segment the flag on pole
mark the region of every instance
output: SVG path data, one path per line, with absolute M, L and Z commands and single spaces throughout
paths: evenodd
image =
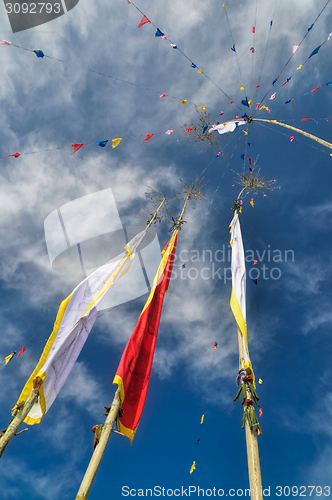
M 57 315 L 52 334 L 49 338 L 39 361 L 24 388 L 16 404 L 27 400 L 33 387 L 33 381 L 39 376 L 44 382 L 40 389 L 38 402 L 33 407 L 24 421 L 29 425 L 38 424 L 51 406 L 66 380 L 81 351 L 102 306 L 103 301 L 110 288 L 115 284 L 116 280 L 122 277 L 129 269 L 137 248 L 146 234 L 146 229 L 136 235 L 125 247 L 125 251 L 97 270 L 80 283 L 74 290 L 61 304 Z
M 232 249 L 231 267 L 232 277 L 232 290 L 231 294 L 230 305 L 238 326 L 240 330 L 243 344 L 244 362 L 244 369 L 253 376 L 253 384 L 255 387 L 255 382 L 254 375 L 250 359 L 247 338 L 246 315 L 246 280 L 245 257 L 240 226 L 239 217 L 236 213 L 230 225 L 231 231 L 231 238 L 230 242 Z M 240 364 L 239 368 L 242 368 L 240 358 L 239 362 Z
M 163 251 L 163 256 L 153 282 L 151 291 L 134 330 L 126 346 L 112 384 L 118 384 L 120 390 L 122 415 L 120 419 L 120 432 L 128 437 L 132 444 L 144 406 L 149 383 L 150 374 L 153 360 L 164 296 L 167 290 L 172 271 L 177 241 L 178 232 L 176 229 Z

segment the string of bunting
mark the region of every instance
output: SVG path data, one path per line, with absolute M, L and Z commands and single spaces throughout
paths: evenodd
M 197 64 L 194 63 L 192 59 L 185 54 L 178 46 L 176 43 L 175 43 L 160 30 L 155 23 L 148 18 L 135 4 L 132 0 L 127 0 L 127 4 L 130 4 L 143 16 L 137 27 L 140 28 L 146 24 L 150 24 L 156 28 L 155 37 L 160 38 L 170 43 L 170 47 L 177 50 L 179 52 L 190 62 L 192 68 L 198 70 L 198 73 L 203 75 L 226 97 L 231 101 L 232 99 L 204 72 L 200 68 Z
M 187 104 L 191 104 L 194 106 L 203 107 L 189 100 L 168 94 L 159 90 L 153 89 L 116 77 L 109 75 L 105 73 L 90 69 L 86 68 L 86 71 L 94 73 L 107 78 L 139 88 L 158 94 L 161 99 L 167 97 L 179 101 L 181 105 Z M 24 50 L 28 52 L 33 53 L 39 58 L 46 58 L 67 64 L 71 64 L 67 61 L 45 54 L 41 49 L 32 50 L 18 45 L 13 43 L 6 40 L 0 41 L 0 45 L 5 45 L 15 47 L 19 49 Z M 206 108 L 211 110 L 215 112 L 219 112 L 214 109 L 206 106 Z
M 332 81 L 325 84 L 320 85 L 309 91 L 308 91 L 301 95 L 293 97 L 294 98 L 289 99 L 283 103 L 270 109 L 265 106 L 260 107 L 257 111 L 264 109 L 268 110 L 268 112 L 273 111 L 274 111 L 284 105 L 295 101 L 303 97 L 308 95 L 312 95 L 315 92 L 326 86 L 332 86 Z M 274 100 L 276 96 L 277 92 L 273 93 L 269 99 L 270 100 Z M 259 104 L 261 103 L 257 103 L 257 105 Z
M 278 80 L 281 75 L 293 57 L 295 53 L 296 52 L 293 52 L 279 73 L 277 77 L 273 80 L 272 85 L 261 100 L 260 99 L 260 104 L 262 104 L 274 85 Z M 327 0 L 326 4 L 324 6 L 319 13 L 314 21 L 309 27 L 307 31 L 300 42 L 297 46 L 297 48 L 299 48 L 314 26 L 320 16 L 330 2 L 330 0 Z M 257 111 L 255 110 L 253 114 Z
M 70 145 L 60 147 L 41 150 L 22 153 L 15 152 L 17 153 L 1 157 L 0 158 L 1 159 L 12 157 L 18 158 L 19 156 L 24 155 L 34 154 L 44 152 L 59 150 L 72 147 L 73 151 L 69 154 L 71 155 L 75 153 L 83 146 L 94 144 L 104 148 L 108 142 L 112 141 L 112 149 L 116 148 L 124 139 L 130 139 L 134 138 L 143 137 L 142 141 L 148 141 L 155 135 L 165 134 L 168 135 L 175 133 L 181 132 L 181 129 L 170 129 L 166 131 L 144 134 L 129 136 L 121 138 L 117 138 L 109 140 L 95 141 L 83 143 L 71 143 L 71 147 Z M 186 133 L 190 132 L 187 128 Z

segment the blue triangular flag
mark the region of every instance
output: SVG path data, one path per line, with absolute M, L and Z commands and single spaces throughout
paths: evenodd
M 252 171 L 252 168 L 250 167 L 249 166 L 249 171 L 253 172 Z
M 291 102 L 291 100 L 289 100 L 284 103 L 287 104 Z
M 318 120 L 316 118 L 315 120 L 315 124 L 318 124 Z
M 101 147 L 105 147 L 108 141 L 109 140 L 104 140 L 106 141 L 96 141 L 97 144 Z
M 277 79 L 274 79 L 274 81 L 272 83 L 273 86 L 277 81 Z
M 235 43 L 232 48 L 231 46 L 231 50 L 235 52 L 236 52 L 235 45 Z
M 272 26 L 273 22 L 271 19 L 270 26 Z
M 314 24 L 314 23 L 308 28 L 308 32 L 313 28 Z
M 197 68 L 197 65 L 192 62 L 191 67 L 193 68 Z
M 241 157 L 242 160 L 244 160 L 244 154 L 242 154 Z
M 331 86 L 332 85 L 332 81 L 326 84 L 327 85 Z
M 206 126 L 203 126 L 203 132 L 202 133 L 204 134 L 208 128 L 207 124 Z
M 42 50 L 39 49 L 31 51 L 34 52 L 38 58 L 43 58 L 44 56 L 44 54 Z
M 245 112 L 244 116 L 243 114 L 241 118 L 248 118 L 248 116 Z
M 155 37 L 159 37 L 164 36 L 164 33 L 159 30 L 161 29 L 157 28 L 157 30 L 155 34 Z
M 249 145 L 247 146 L 250 146 L 250 142 L 246 143 Z
M 310 58 L 314 55 L 316 55 L 321 47 L 321 45 L 319 46 L 315 49 L 314 50 L 310 55 L 309 58 Z
M 241 104 L 248 107 L 249 109 L 249 105 L 247 97 L 245 97 L 247 98 L 243 100 L 242 99 Z

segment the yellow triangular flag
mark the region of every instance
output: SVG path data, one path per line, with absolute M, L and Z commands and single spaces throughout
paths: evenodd
M 114 148 L 119 145 L 119 144 L 122 140 L 122 138 L 115 138 L 117 139 L 112 139 L 112 148 Z
M 3 364 L 5 365 L 9 364 L 8 363 L 13 357 L 16 353 L 14 352 L 12 353 L 6 357 L 5 358 Z
M 201 111 L 202 110 L 205 110 L 205 106 L 200 106 Z
M 182 102 L 181 100 L 181 105 L 185 105 L 187 102 L 187 100 L 183 100 Z
M 297 71 L 300 70 L 303 65 L 300 65 L 297 69 Z
M 252 101 L 251 98 L 248 102 L 249 106 L 251 106 Z
M 262 384 L 263 383 L 262 379 L 259 379 L 259 384 Z
M 204 418 L 204 413 L 201 418 L 201 424 L 203 424 Z
M 198 73 L 204 74 L 203 73 L 203 72 L 200 68 L 198 71 Z
M 195 460 L 192 465 L 190 470 L 190 474 L 192 474 L 196 467 L 195 466 Z
M 248 132 L 247 131 L 243 131 L 245 135 L 248 135 Z
M 225 3 L 223 3 L 222 7 L 225 8 Z

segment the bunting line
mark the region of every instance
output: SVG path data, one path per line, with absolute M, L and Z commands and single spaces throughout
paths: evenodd
M 293 57 L 295 52 L 294 52 L 287 61 L 284 66 L 280 72 L 272 85 L 261 100 L 260 99 L 260 103 L 263 103 L 267 95 L 268 95 L 272 88 L 274 84 L 279 78 Z M 308 29 L 306 33 L 299 44 L 298 46 L 299 48 L 307 36 L 322 13 L 330 2 L 330 0 L 327 0 L 326 4 L 324 6 L 314 21 Z M 252 113 L 251 117 L 255 114 L 256 110 Z
M 154 26 L 155 27 L 157 31 L 155 35 L 156 37 L 160 37 L 164 39 L 164 40 L 168 40 L 170 44 L 173 48 L 178 50 L 191 64 L 192 69 L 193 68 L 197 68 L 199 73 L 204 75 L 221 93 L 231 101 L 232 100 L 214 81 L 194 63 L 192 59 L 187 56 L 174 42 L 166 36 L 164 34 L 157 26 L 154 22 L 150 20 L 150 24 Z M 138 10 L 143 16 L 143 17 L 146 16 L 135 4 L 134 2 L 130 0 L 130 4 Z
M 87 68 L 83 68 L 88 72 L 94 73 L 107 78 L 123 83 L 158 94 L 159 96 L 165 94 L 164 96 L 175 100 L 181 103 L 183 99 L 160 91 L 160 90 L 153 89 L 117 77 L 98 71 Z M 30 49 L 18 45 L 7 41 L 7 44 L 13 47 L 32 53 L 37 52 Z M 69 61 L 62 60 L 46 54 L 43 51 L 43 57 L 66 64 L 70 65 Z M 193 102 L 187 99 L 186 102 L 195 106 L 199 106 L 198 104 Z M 218 113 L 218 110 L 208 107 L 206 108 Z M 1 45 L 4 42 L 0 42 Z

